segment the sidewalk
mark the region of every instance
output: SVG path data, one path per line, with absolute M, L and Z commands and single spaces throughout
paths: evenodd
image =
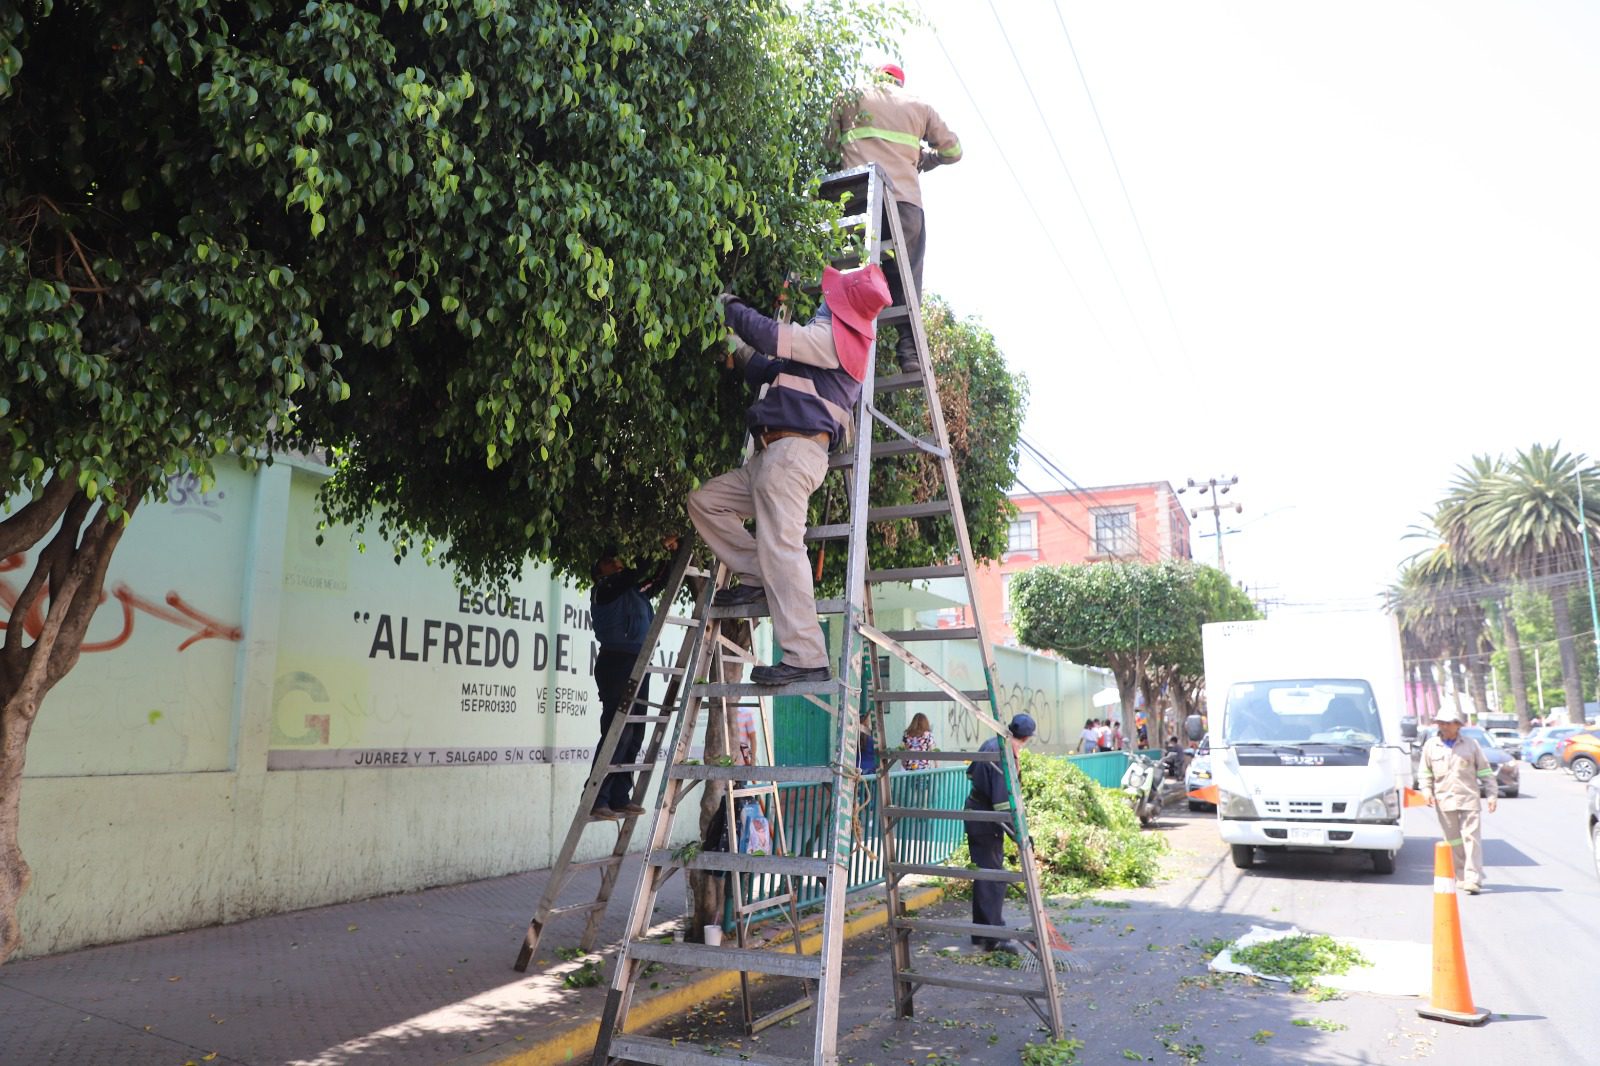
M 324 1066 L 378 1060 L 395 1064 L 482 1066 L 510 1061 L 522 1066 L 585 1060 L 607 987 L 564 988 L 563 978 L 582 967 L 585 960 L 562 960 L 557 949 L 576 946 L 584 919 L 577 915 L 555 920 L 528 975 L 510 968 L 549 872 L 542 871 L 303 911 L 0 966 L 0 1066 L 111 1064 L 118 1066 Z M 641 990 L 633 1013 L 639 1025 L 667 1019 L 734 987 L 737 975 L 668 970 L 652 976 L 653 987 Z M 629 856 L 601 929 L 601 945 L 618 942 L 638 868 L 638 856 Z M 883 921 L 882 891 L 867 890 L 855 901 L 851 932 L 865 932 Z M 658 927 L 676 921 L 685 911 L 680 877 L 665 888 L 653 918 Z M 599 872 L 583 870 L 567 887 L 562 903 L 595 898 Z M 609 980 L 612 954 L 607 947 L 600 968 Z

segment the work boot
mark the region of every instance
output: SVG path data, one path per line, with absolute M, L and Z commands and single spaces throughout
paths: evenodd
M 591 819 L 605 821 L 613 821 L 620 820 L 621 816 L 618 812 L 602 805 L 597 805 L 591 810 L 590 815 Z
M 993 953 L 1015 955 L 1019 954 L 1019 949 L 1016 941 L 1008 939 L 992 941 L 992 946 L 989 950 Z
M 764 586 L 742 584 L 719 590 L 714 595 L 712 605 L 716 607 L 727 607 L 740 606 L 764 602 L 766 598 Z
M 782 663 L 772 666 L 757 666 L 750 671 L 750 682 L 761 685 L 781 685 L 799 682 L 809 682 L 826 681 L 831 678 L 831 669 L 825 666 L 810 668 L 796 666 L 788 663 Z
M 612 808 L 613 812 L 625 815 L 635 816 L 647 813 L 645 808 L 641 805 L 630 802 L 620 807 Z

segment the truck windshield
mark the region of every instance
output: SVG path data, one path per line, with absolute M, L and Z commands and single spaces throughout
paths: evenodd
M 1373 692 L 1366 681 L 1355 679 L 1288 679 L 1234 684 L 1227 695 L 1225 737 L 1229 744 L 1335 744 L 1368 747 L 1381 741 L 1383 732 Z

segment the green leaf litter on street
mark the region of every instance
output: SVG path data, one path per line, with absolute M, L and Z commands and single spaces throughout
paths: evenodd
M 1306 981 L 1306 988 L 1310 987 L 1310 979 L 1322 975 L 1348 973 L 1352 968 L 1372 965 L 1360 951 L 1348 945 L 1341 944 L 1326 934 L 1290 936 L 1234 950 L 1231 955 L 1234 961 L 1264 975 L 1280 976 Z

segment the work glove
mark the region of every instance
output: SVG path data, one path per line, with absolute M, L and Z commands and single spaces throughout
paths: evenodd
M 937 151 L 923 147 L 921 151 L 917 167 L 919 171 L 925 172 L 933 169 L 942 164 L 942 160 Z

